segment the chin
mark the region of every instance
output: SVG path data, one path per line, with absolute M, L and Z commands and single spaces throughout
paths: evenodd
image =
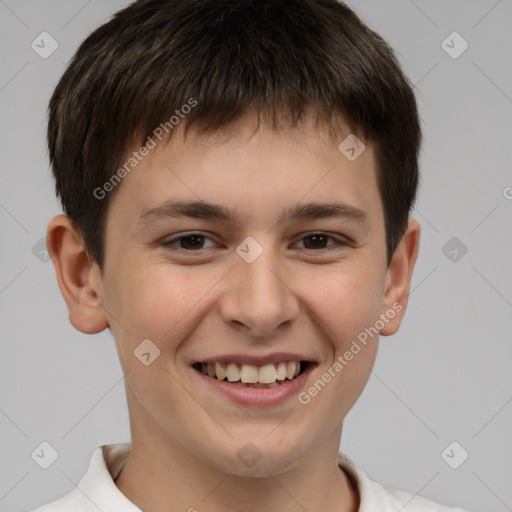
M 210 455 L 210 461 L 221 471 L 237 476 L 249 478 L 267 478 L 271 475 L 275 476 L 290 470 L 297 465 L 299 459 L 305 448 L 305 441 L 301 441 L 297 436 L 286 436 L 284 431 L 278 436 L 274 434 L 269 435 L 270 429 L 259 429 L 255 436 L 247 435 L 238 435 L 228 439 L 223 446 L 217 445 L 218 449 Z

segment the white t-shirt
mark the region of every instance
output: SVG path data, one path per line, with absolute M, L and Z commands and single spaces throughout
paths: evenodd
M 117 443 L 97 447 L 93 453 L 88 471 L 82 478 L 77 487 L 64 497 L 38 508 L 31 512 L 99 512 L 141 512 L 116 486 L 114 482 L 127 460 L 132 443 Z M 346 471 L 350 473 L 357 484 L 361 501 L 359 512 L 468 512 L 460 508 L 447 507 L 422 497 L 408 492 L 387 487 L 370 480 L 363 471 L 361 467 L 346 456 L 340 453 L 339 458 L 339 465 Z

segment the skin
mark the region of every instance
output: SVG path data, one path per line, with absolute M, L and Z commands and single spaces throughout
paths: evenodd
M 106 229 L 106 257 L 103 272 L 91 260 L 66 215 L 56 216 L 48 225 L 47 242 L 72 325 L 83 333 L 97 333 L 111 326 L 124 373 L 132 436 L 132 452 L 115 485 L 141 509 L 154 512 L 193 509 L 212 512 L 231 510 L 335 511 L 356 512 L 360 497 L 337 462 L 343 419 L 359 397 L 368 380 L 377 352 L 377 335 L 306 405 L 295 396 L 276 406 L 255 407 L 236 404 L 203 384 L 190 363 L 225 354 L 265 354 L 282 351 L 303 354 L 317 363 L 303 390 L 307 389 L 347 351 L 358 335 L 398 303 L 403 307 L 380 330 L 380 336 L 397 332 L 406 308 L 411 278 L 419 247 L 420 225 L 412 218 L 389 266 L 386 262 L 384 217 L 377 185 L 373 147 L 367 140 L 365 151 L 352 163 L 336 147 L 351 132 L 345 131 L 334 143 L 309 119 L 300 129 L 275 131 L 263 124 L 255 131 L 253 115 L 246 115 L 232 128 L 216 135 L 200 136 L 190 131 L 186 138 L 178 127 L 168 145 L 160 144 L 121 183 L 110 201 Z M 220 204 L 242 215 L 242 222 L 231 224 L 212 219 L 168 218 L 141 225 L 139 214 L 168 200 L 204 200 Z M 366 212 L 368 223 L 336 218 L 278 221 L 283 209 L 301 202 L 345 202 Z M 200 251 L 175 250 L 161 243 L 191 230 L 207 236 Z M 132 353 L 143 339 L 150 339 L 160 350 L 160 356 L 146 367 Z M 264 251 L 253 263 L 246 263 L 235 250 L 247 236 L 253 237 Z M 350 241 L 339 247 L 329 238 L 323 251 L 307 244 L 306 235 L 319 231 Z M 250 441 L 263 456 L 251 469 L 245 466 L 236 453 Z

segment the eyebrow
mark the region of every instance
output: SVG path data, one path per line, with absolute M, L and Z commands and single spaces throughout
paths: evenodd
M 206 202 L 201 200 L 191 201 L 174 201 L 170 200 L 153 208 L 146 208 L 141 211 L 138 221 L 143 225 L 147 225 L 155 221 L 168 218 L 190 217 L 191 218 L 216 220 L 232 224 L 242 223 L 242 217 L 236 211 L 232 211 L 222 205 Z M 369 220 L 367 215 L 360 208 L 344 203 L 325 203 L 311 202 L 303 204 L 296 204 L 284 210 L 278 222 L 289 220 L 303 220 L 323 218 L 341 218 L 350 221 L 368 224 Z

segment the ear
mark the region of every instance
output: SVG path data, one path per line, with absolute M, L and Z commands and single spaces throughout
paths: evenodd
M 78 330 L 87 334 L 94 334 L 102 331 L 109 326 L 106 313 L 101 304 L 102 288 L 101 273 L 96 262 L 91 261 L 82 241 L 75 229 L 70 218 L 64 215 L 60 215 L 53 218 L 48 225 L 46 241 L 48 250 L 54 266 L 59 287 L 68 308 L 70 322 Z
M 384 336 L 394 334 L 399 328 L 407 306 L 409 292 L 413 271 L 419 251 L 420 227 L 418 223 L 415 219 L 409 218 L 407 229 L 397 247 L 393 255 L 387 270 L 384 294 L 381 313 L 386 316 L 387 321 L 379 333 Z

